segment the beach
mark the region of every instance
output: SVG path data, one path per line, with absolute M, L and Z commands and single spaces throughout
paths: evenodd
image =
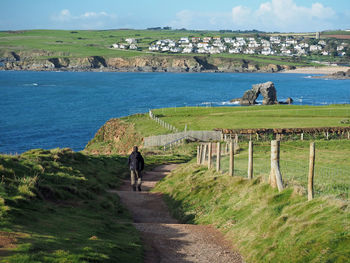
M 350 67 L 340 66 L 326 66 L 322 67 L 300 67 L 295 69 L 289 70 L 285 70 L 278 73 L 289 73 L 308 74 L 331 74 L 335 73 L 339 71 L 343 71 L 345 72 L 350 69 Z

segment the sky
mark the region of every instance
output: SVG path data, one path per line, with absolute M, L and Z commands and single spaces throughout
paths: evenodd
M 169 26 L 174 29 L 217 30 L 223 29 L 236 30 L 249 30 L 254 29 L 271 32 L 311 32 L 334 29 L 350 29 L 350 7 L 349 0 L 247 0 L 243 1 L 229 0 L 102 0 L 0 0 L 0 30 L 47 29 L 116 29 L 123 28 L 140 29 Z

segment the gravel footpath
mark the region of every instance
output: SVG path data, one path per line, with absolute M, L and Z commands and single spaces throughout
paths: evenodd
M 167 208 L 162 199 L 162 195 L 158 193 L 153 193 L 147 192 L 162 178 L 168 174 L 177 166 L 172 164 L 158 167 L 152 171 L 146 172 L 143 177 L 142 192 L 132 192 L 129 181 L 125 181 L 119 191 L 112 191 L 119 195 L 123 204 L 128 208 L 133 217 L 135 227 L 140 231 L 145 247 L 144 263 L 149 263 L 170 263 L 174 262 L 179 263 L 184 262 L 233 263 L 244 262 L 239 253 L 227 242 L 219 231 L 210 226 L 182 224 L 179 224 L 177 220 L 171 217 Z

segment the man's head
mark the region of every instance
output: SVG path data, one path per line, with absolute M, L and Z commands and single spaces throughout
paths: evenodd
M 138 151 L 138 147 L 136 146 L 133 147 L 133 152 L 137 152 Z

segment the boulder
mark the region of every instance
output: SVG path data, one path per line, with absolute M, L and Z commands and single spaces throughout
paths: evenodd
M 263 96 L 263 105 L 267 105 L 278 104 L 276 90 L 273 82 L 269 81 L 269 82 L 257 84 L 253 85 L 251 90 L 247 90 L 242 97 L 240 101 L 241 105 L 252 105 L 256 104 L 256 100 L 260 94 Z

